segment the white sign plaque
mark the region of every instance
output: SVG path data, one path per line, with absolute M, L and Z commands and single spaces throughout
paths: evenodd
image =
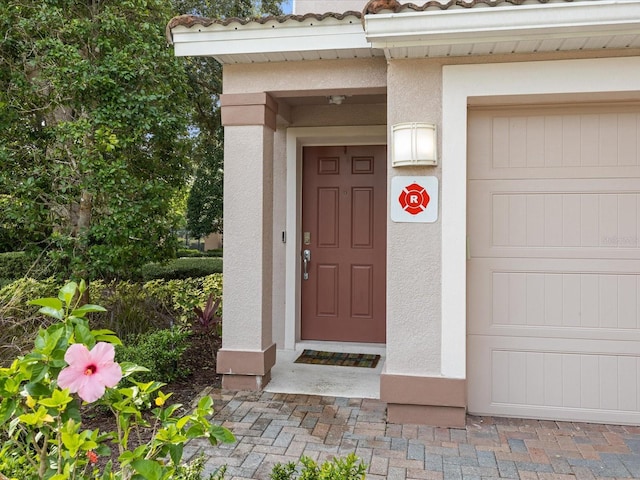
M 438 179 L 434 176 L 397 176 L 392 178 L 391 183 L 391 195 L 390 199 L 391 207 L 391 220 L 395 222 L 424 223 L 432 223 L 438 220 Z

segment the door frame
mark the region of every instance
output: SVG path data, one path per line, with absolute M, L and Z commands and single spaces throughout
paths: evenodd
M 374 125 L 372 126 L 303 127 L 288 128 L 286 134 L 286 237 L 285 308 L 285 323 L 284 348 L 288 350 L 295 350 L 296 345 L 300 340 L 301 312 L 301 286 L 300 282 L 301 274 L 301 262 L 300 253 L 302 246 L 301 226 L 302 216 L 301 200 L 302 196 L 302 150 L 304 146 L 357 145 L 387 145 L 388 129 L 386 125 Z
M 459 65 L 447 65 L 443 67 L 442 99 L 442 155 L 440 161 L 442 165 L 441 215 L 442 229 L 442 300 L 441 318 L 447 320 L 442 322 L 441 374 L 450 378 L 466 378 L 466 316 L 467 302 L 466 285 L 467 235 L 467 110 L 469 105 L 492 104 L 514 101 L 525 103 L 535 100 L 547 102 L 577 100 L 625 100 L 630 95 L 637 97 L 640 92 L 637 81 L 640 71 L 640 57 L 630 57 L 579 59 Z M 617 72 L 613 76 L 607 72 Z

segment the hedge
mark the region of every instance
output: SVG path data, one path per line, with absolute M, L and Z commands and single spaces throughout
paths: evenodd
M 217 249 L 202 251 L 195 249 L 179 249 L 177 253 L 177 258 L 194 257 L 222 257 L 223 253 L 222 249 Z
M 143 280 L 146 281 L 157 279 L 181 279 L 202 277 L 217 273 L 222 273 L 222 258 L 208 258 L 203 257 L 199 258 L 179 258 L 171 261 L 166 264 L 152 263 L 143 266 L 142 271 Z
M 4 253 L 0 253 L 0 279 L 16 279 L 25 276 L 31 266 L 31 259 L 23 252 L 8 252 Z
M 31 256 L 24 252 L 19 251 L 0 253 L 0 286 L 8 280 L 14 280 L 25 277 L 38 278 L 44 278 L 51 275 L 52 272 L 41 264 L 38 264 L 35 257 Z

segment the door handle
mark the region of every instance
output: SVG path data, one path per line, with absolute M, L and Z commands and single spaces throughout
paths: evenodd
M 304 280 L 308 280 L 309 276 L 308 270 L 309 264 L 311 260 L 311 254 L 310 250 L 306 249 L 302 251 L 303 263 L 303 278 Z

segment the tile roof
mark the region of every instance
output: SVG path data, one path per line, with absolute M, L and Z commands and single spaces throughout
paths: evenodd
M 254 23 L 263 25 L 269 22 L 285 23 L 290 21 L 302 23 L 310 19 L 313 20 L 322 21 L 328 18 L 334 18 L 338 20 L 343 20 L 348 17 L 354 17 L 361 18 L 363 13 L 355 11 L 349 11 L 342 13 L 336 13 L 330 12 L 321 14 L 309 13 L 298 15 L 290 14 L 286 15 L 239 18 L 235 17 L 225 18 L 209 18 L 192 15 L 182 15 L 172 18 L 169 22 L 166 28 L 166 34 L 168 42 L 172 43 L 171 29 L 179 26 L 183 26 L 189 28 L 199 25 L 206 28 L 212 25 L 228 26 L 234 23 L 241 25 L 246 25 L 250 23 Z
M 381 13 L 386 11 L 390 11 L 394 13 L 409 11 L 444 10 L 458 7 L 465 8 L 471 8 L 479 6 L 494 7 L 504 4 L 519 5 L 535 3 L 543 4 L 548 3 L 554 3 L 554 0 L 473 0 L 466 1 L 464 0 L 452 0 L 446 1 L 430 0 L 422 5 L 418 5 L 411 3 L 401 3 L 397 0 L 370 0 L 365 7 L 363 11 L 364 15 Z M 575 0 L 559 0 L 562 2 L 572 2 Z
M 397 0 L 369 0 L 362 12 L 352 11 L 341 13 L 328 12 L 320 14 L 314 13 L 308 13 L 300 15 L 291 14 L 287 15 L 255 17 L 239 18 L 235 17 L 225 18 L 209 18 L 192 15 L 182 15 L 172 18 L 167 25 L 166 32 L 168 43 L 172 43 L 171 29 L 180 26 L 191 28 L 197 25 L 207 28 L 212 25 L 228 26 L 234 23 L 245 25 L 252 23 L 263 25 L 269 22 L 285 23 L 290 21 L 302 23 L 310 19 L 320 21 L 330 18 L 334 18 L 338 20 L 343 20 L 348 17 L 354 17 L 361 18 L 366 15 L 388 12 L 398 13 L 411 11 L 418 12 L 430 10 L 444 10 L 456 8 L 471 8 L 479 6 L 495 7 L 502 4 L 521 5 L 532 2 L 532 0 L 451 0 L 446 1 L 430 0 L 422 5 L 418 5 L 411 3 L 401 3 Z M 533 3 L 545 4 L 555 2 L 552 0 L 533 0 Z M 573 2 L 574 0 L 554 0 L 564 2 Z M 578 2 L 587 0 L 576 0 Z

